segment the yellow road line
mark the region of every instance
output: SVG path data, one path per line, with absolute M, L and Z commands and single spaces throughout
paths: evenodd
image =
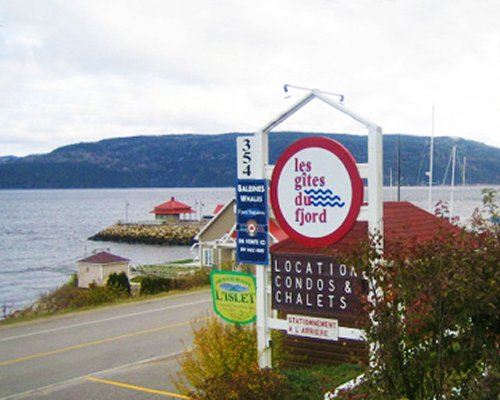
M 98 340 L 94 341 L 81 343 L 76 345 L 65 347 L 50 351 L 38 353 L 23 357 L 2 361 L 0 361 L 0 366 L 3 366 L 15 364 L 31 360 L 45 357 L 70 351 L 98 345 L 110 342 L 150 333 L 153 333 L 172 328 L 188 325 L 192 322 L 190 321 L 186 321 L 178 323 L 159 327 L 158 327 L 130 333 Z M 207 319 L 209 317 L 204 317 L 196 320 L 199 321 Z
M 129 389 L 144 392 L 157 394 L 165 396 L 168 396 L 180 399 L 189 399 L 189 397 L 179 394 L 169 392 L 160 390 L 153 389 L 129 384 L 115 381 L 101 379 L 95 377 L 89 376 L 84 379 L 92 381 L 110 385 Z

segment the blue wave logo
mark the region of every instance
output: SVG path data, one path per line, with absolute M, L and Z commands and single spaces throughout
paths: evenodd
M 309 197 L 311 201 L 310 204 L 314 206 L 320 206 L 327 207 L 325 206 L 333 207 L 337 207 L 341 208 L 345 206 L 345 204 L 342 200 L 338 195 L 334 195 L 333 191 L 329 189 L 309 189 L 304 191 Z
M 218 286 L 225 291 L 230 292 L 242 293 L 250 291 L 248 290 L 250 289 L 246 286 L 238 284 L 225 283 Z

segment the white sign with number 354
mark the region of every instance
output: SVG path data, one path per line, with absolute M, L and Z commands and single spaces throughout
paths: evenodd
M 237 137 L 237 179 L 259 179 L 263 177 L 257 175 L 258 167 L 261 162 L 261 155 L 256 144 L 256 137 L 245 136 L 247 137 Z

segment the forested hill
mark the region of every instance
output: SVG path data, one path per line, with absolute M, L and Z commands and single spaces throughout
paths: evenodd
M 0 188 L 78 188 L 131 187 L 228 187 L 234 185 L 236 178 L 236 137 L 244 134 L 228 133 L 219 135 L 179 134 L 108 139 L 92 143 L 82 143 L 61 147 L 47 154 L 30 156 L 21 158 L 0 157 Z M 476 142 L 458 138 L 436 137 L 435 141 L 434 166 L 434 182 L 441 184 L 446 177 L 446 183 L 450 184 L 451 172 L 450 158 L 452 146 L 457 144 L 457 157 L 456 182 L 461 184 L 463 160 L 466 156 L 466 184 L 500 184 L 500 149 Z M 387 186 L 391 171 L 396 182 L 398 135 L 400 140 L 401 179 L 403 185 L 422 185 L 428 182 L 425 174 L 429 161 L 429 137 L 386 134 L 384 138 L 384 179 Z M 358 162 L 366 162 L 366 136 L 339 134 L 320 134 L 332 138 L 342 143 L 351 151 Z M 289 144 L 300 138 L 312 134 L 292 132 L 273 132 L 270 136 L 270 158 L 273 163 Z

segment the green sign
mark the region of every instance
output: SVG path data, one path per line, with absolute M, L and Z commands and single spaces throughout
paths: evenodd
M 214 311 L 226 321 L 238 324 L 245 324 L 253 322 L 256 317 L 256 285 L 254 276 L 248 273 L 212 270 L 210 276 Z

